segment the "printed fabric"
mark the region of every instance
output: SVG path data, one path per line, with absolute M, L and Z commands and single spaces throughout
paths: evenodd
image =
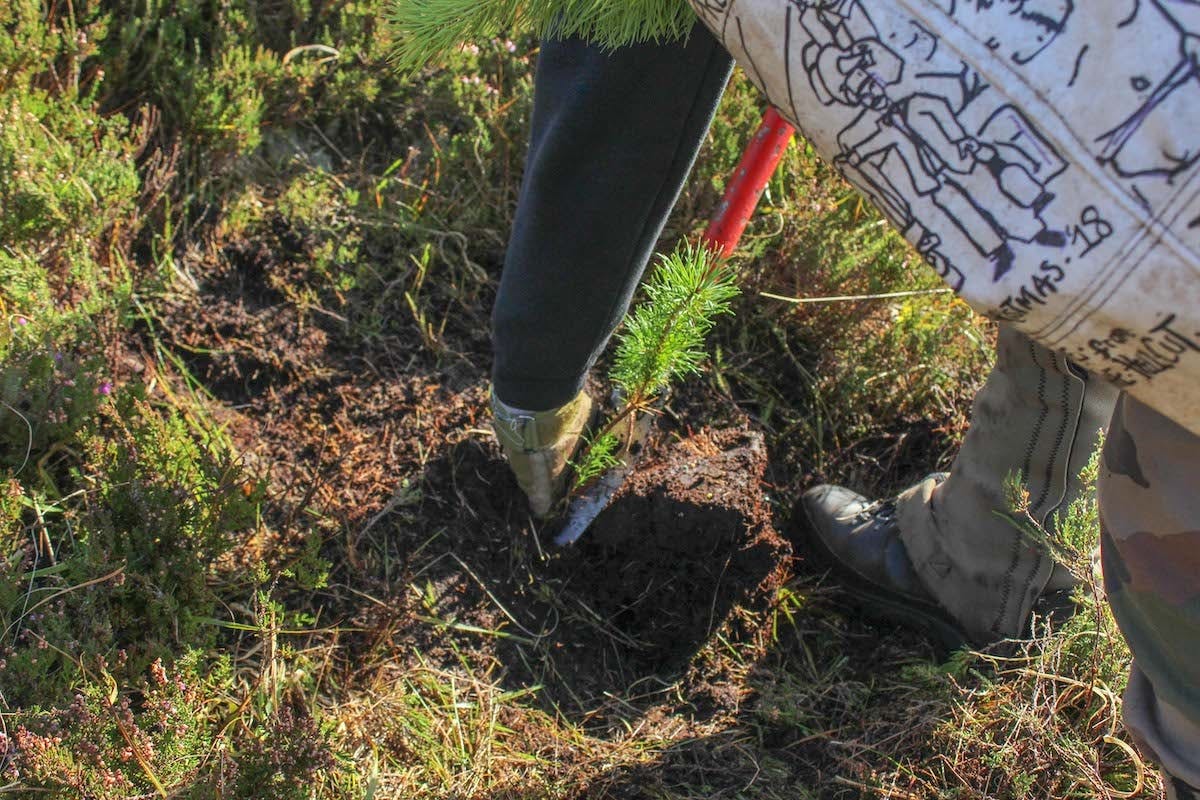
M 1200 2 L 1196 0 L 1130 0 L 1082 5 L 1070 0 L 760 0 L 691 0 L 701 19 L 722 40 L 749 76 L 816 147 L 893 222 L 946 282 L 981 312 L 1012 325 L 1166 415 L 1193 433 L 1200 433 L 1200 405 L 1194 398 L 1200 379 L 1200 127 Z

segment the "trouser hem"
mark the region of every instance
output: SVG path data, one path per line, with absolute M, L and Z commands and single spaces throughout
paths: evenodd
M 526 411 L 538 412 L 556 409 L 566 405 L 583 391 L 586 379 L 586 375 L 574 379 L 560 380 L 544 380 L 521 378 L 508 378 L 504 376 L 493 376 L 493 392 L 499 400 L 508 406 Z

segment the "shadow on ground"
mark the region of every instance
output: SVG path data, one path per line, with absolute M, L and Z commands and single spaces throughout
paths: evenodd
M 646 462 L 577 547 L 552 548 L 553 528 L 532 520 L 489 431 L 483 359 L 486 325 L 479 316 L 453 319 L 436 354 L 412 338 L 387 333 L 365 342 L 353 322 L 302 314 L 271 292 L 289 265 L 266 252 L 227 251 L 209 286 L 166 312 L 164 339 L 184 352 L 187 366 L 221 403 L 213 412 L 271 488 L 269 527 L 275 540 L 261 544 L 262 557 L 288 559 L 315 536 L 330 566 L 329 587 L 293 601 L 339 633 L 336 642 L 319 642 L 340 685 L 358 686 L 415 668 L 465 672 L 567 724 L 534 733 L 543 740 L 573 729 L 632 756 L 569 766 L 572 796 L 597 798 L 854 797 L 898 752 L 910 757 L 927 727 L 928 711 L 895 680 L 896 664 L 928 662 L 928 651 L 917 638 L 887 634 L 841 615 L 838 592 L 785 537 L 786 513 L 767 496 L 792 497 L 814 476 L 782 447 L 769 458 L 763 428 L 725 394 L 695 383 L 677 392 Z M 846 449 L 861 456 L 861 471 L 916 462 L 937 443 L 921 429 Z M 528 799 L 525 779 L 486 800 Z M 221 348 L 195 351 L 208 340 Z

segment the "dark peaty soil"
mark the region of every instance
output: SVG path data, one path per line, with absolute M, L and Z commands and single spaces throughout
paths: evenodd
M 570 566 L 569 584 L 574 591 L 590 596 L 609 623 L 644 645 L 644 652 L 630 655 L 650 667 L 680 668 L 721 623 L 733 605 L 766 600 L 782 581 L 791 546 L 775 531 L 761 485 L 768 461 L 762 435 L 746 428 L 719 430 L 708 429 L 659 449 L 658 457 L 635 472 L 578 545 L 579 557 Z
M 733 399 L 697 381 L 678 387 L 658 443 L 578 545 L 561 550 L 548 545 L 554 530 L 532 518 L 488 428 L 486 298 L 464 306 L 446 299 L 451 321 L 435 354 L 399 319 L 367 339 L 354 327 L 353 307 L 334 306 L 352 319 L 303 312 L 280 293 L 303 266 L 274 233 L 263 241 L 227 242 L 193 270 L 204 277 L 197 291 L 161 302 L 158 335 L 215 398 L 211 411 L 242 453 L 246 468 L 269 484 L 263 529 L 239 555 L 239 563 L 289 567 L 313 541 L 330 566 L 327 587 L 284 597 L 287 603 L 339 629 L 328 667 L 341 686 L 362 686 L 412 667 L 467 668 L 519 693 L 534 687 L 533 702 L 595 730 L 623 736 L 633 719 L 676 729 L 738 718 L 753 692 L 746 675 L 773 644 L 768 608 L 793 569 L 792 548 L 780 532 L 765 490 L 791 498 L 817 478 L 804 456 L 788 457 L 787 440 L 776 433 L 770 469 L 763 430 Z M 855 443 L 844 451 L 860 454 L 864 470 L 892 473 L 944 442 L 944 435 L 918 436 L 907 426 L 900 435 Z M 861 637 L 866 650 L 875 651 L 875 638 Z M 809 622 L 817 627 L 827 624 L 819 611 Z M 807 570 L 802 558 L 794 562 L 802 580 Z

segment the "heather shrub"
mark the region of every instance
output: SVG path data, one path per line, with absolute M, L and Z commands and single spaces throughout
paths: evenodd
M 168 667 L 157 659 L 148 666 L 132 689 L 119 691 L 104 659 L 95 660 L 86 680 L 66 706 L 49 710 L 31 709 L 18 714 L 6 733 L 0 733 L 0 781 L 17 782 L 46 798 L 113 800 L 147 796 L 259 798 L 301 799 L 311 797 L 315 785 L 338 771 L 327 731 L 300 703 L 290 703 L 263 715 L 232 706 L 224 699 L 237 688 L 228 660 L 205 658 L 193 650 Z
M 141 674 L 155 658 L 168 658 L 181 647 L 213 645 L 217 630 L 205 621 L 213 615 L 217 597 L 210 584 L 218 560 L 235 545 L 235 536 L 253 531 L 259 487 L 246 482 L 233 462 L 216 456 L 197 441 L 179 414 L 153 408 L 132 388 L 120 391 L 115 402 L 94 403 L 93 417 L 72 432 L 70 419 L 47 428 L 64 434 L 36 463 L 45 476 L 41 485 L 9 480 L 8 516 L 0 533 L 0 624 L 9 634 L 0 645 L 5 692 L 10 703 L 35 703 L 70 688 L 89 659 L 123 652 L 116 675 Z M 104 397 L 100 389 L 89 389 L 93 396 Z

